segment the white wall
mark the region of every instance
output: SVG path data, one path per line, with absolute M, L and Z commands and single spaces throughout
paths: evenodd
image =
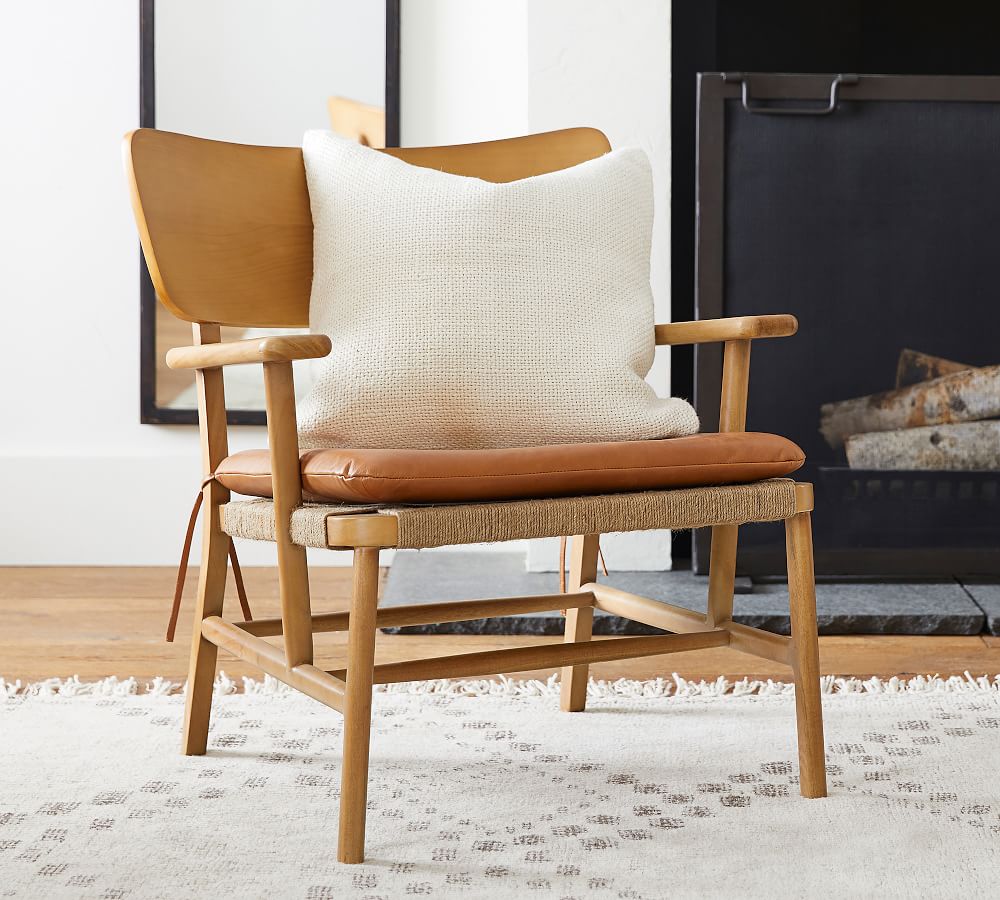
M 527 34 L 529 0 L 403 0 L 401 20 L 401 143 L 410 146 L 473 142 L 529 133 L 528 86 L 529 72 Z
M 613 147 L 636 146 L 644 149 L 652 162 L 656 203 L 651 252 L 651 279 L 657 323 L 670 320 L 670 156 L 671 0 L 533 0 L 529 5 L 527 26 L 529 73 L 529 131 L 536 132 L 580 125 L 595 126 L 606 133 Z M 601 542 L 609 566 L 618 570 L 656 570 L 670 567 L 669 532 L 606 536 Z M 527 557 L 527 567 L 535 572 L 557 568 L 558 540 L 531 541 Z M 668 351 L 659 350 L 649 380 L 660 394 L 669 394 Z
M 6 3 L 0 6 L 0 83 L 5 84 L 0 176 L 0 265 L 6 341 L 0 360 L 0 497 L 0 564 L 56 564 L 151 565 L 176 563 L 184 525 L 200 476 L 198 437 L 195 428 L 139 425 L 139 324 L 137 235 L 128 202 L 119 148 L 122 135 L 138 125 L 138 4 L 111 0 L 48 0 L 44 3 Z M 270 546 L 246 544 L 241 556 L 247 564 L 268 564 L 273 559 Z M 263 431 L 235 428 L 231 443 L 235 449 L 262 445 Z
M 605 131 L 613 147 L 638 146 L 646 152 L 653 166 L 656 206 L 652 244 L 651 277 L 657 322 L 670 320 L 670 182 L 671 0 L 535 0 L 529 5 L 528 28 L 529 91 L 528 123 L 532 133 L 587 124 Z M 659 356 L 651 380 L 661 393 L 670 390 L 666 353 Z
M 137 243 L 118 151 L 122 134 L 138 125 L 138 4 L 114 0 L 23 2 L 0 4 L 0 78 L 5 85 L 3 164 L 0 168 L 0 270 L 7 336 L 0 364 L 3 415 L 0 426 L 0 564 L 173 565 L 201 470 L 195 428 L 138 424 L 139 325 Z M 669 158 L 669 3 L 665 0 L 412 0 L 403 3 L 403 138 L 409 144 L 473 141 L 577 124 L 593 124 L 605 130 L 616 144 L 637 143 L 651 152 L 663 201 L 657 218 L 654 282 L 659 318 L 667 317 L 667 209 Z M 232 449 L 263 445 L 262 429 L 231 428 Z M 247 565 L 272 563 L 271 547 L 244 543 L 240 556 Z M 608 556 L 616 569 L 631 567 L 627 554 L 608 544 Z M 317 563 L 345 563 L 342 555 L 320 552 Z M 657 389 L 666 389 L 663 364 L 655 374 Z M 660 547 L 641 559 L 663 558 Z

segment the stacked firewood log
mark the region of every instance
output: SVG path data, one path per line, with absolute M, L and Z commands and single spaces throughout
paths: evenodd
M 1000 366 L 974 367 L 910 350 L 901 351 L 895 389 L 872 395 L 822 405 L 820 430 L 832 448 L 844 447 L 850 468 L 884 470 L 1000 470 L 1000 392 Z

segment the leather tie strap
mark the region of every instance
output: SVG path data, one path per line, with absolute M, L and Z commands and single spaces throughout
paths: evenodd
M 173 642 L 189 563 L 190 552 L 199 512 L 203 502 L 203 489 L 216 478 L 213 475 L 203 480 L 192 508 L 187 527 L 179 564 L 171 612 L 166 633 L 166 642 Z M 230 536 L 228 551 L 241 608 L 245 621 L 252 621 L 252 614 L 247 598 L 244 583 L 233 540 Z
M 566 578 L 566 562 L 567 540 L 566 536 L 560 536 L 559 563 L 559 593 L 566 593 L 567 589 Z M 565 616 L 565 609 L 563 613 Z

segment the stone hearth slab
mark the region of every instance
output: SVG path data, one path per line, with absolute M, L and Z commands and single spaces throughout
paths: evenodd
M 992 635 L 1000 635 L 1000 584 L 995 581 L 990 582 L 979 580 L 962 578 L 962 585 L 971 596 L 975 603 L 983 610 L 986 620 L 986 631 Z
M 982 632 L 985 614 L 957 582 L 909 583 L 822 583 L 817 586 L 818 623 L 821 634 L 933 634 L 968 635 Z M 386 607 L 425 602 L 493 597 L 522 596 L 559 592 L 557 573 L 526 573 L 521 553 L 397 551 L 388 576 L 381 605 Z M 609 577 L 599 576 L 599 580 L 627 591 L 699 611 L 704 610 L 708 579 L 684 570 L 669 572 L 611 572 Z M 390 633 L 509 634 L 562 635 L 564 619 L 558 611 L 386 630 Z M 737 622 L 788 635 L 787 585 L 780 583 L 754 583 L 752 593 L 736 595 L 734 618 Z M 600 635 L 641 634 L 657 633 L 655 629 L 599 611 L 595 613 L 594 633 Z M 996 608 L 995 618 L 1000 628 L 1000 586 L 995 586 Z

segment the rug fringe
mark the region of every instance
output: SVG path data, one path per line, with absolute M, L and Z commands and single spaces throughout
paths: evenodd
M 674 673 L 671 678 L 636 680 L 622 678 L 612 681 L 589 679 L 587 696 L 594 699 L 619 698 L 687 698 L 791 695 L 795 691 L 792 683 L 745 679 L 731 681 L 721 676 L 713 681 L 690 681 Z M 150 695 L 167 696 L 184 692 L 185 684 L 158 677 L 143 683 L 133 677 L 121 679 L 114 676 L 88 683 L 73 676 L 65 679 L 53 678 L 27 684 L 0 678 L 0 698 L 35 697 L 61 697 Z M 963 676 L 918 675 L 910 678 L 865 679 L 823 676 L 821 686 L 823 694 L 888 695 L 915 693 L 1000 693 L 1000 675 L 974 677 L 968 671 Z M 430 694 L 440 696 L 554 697 L 559 695 L 559 676 L 554 674 L 546 680 L 509 678 L 462 680 L 445 679 L 376 686 L 375 691 L 396 694 Z M 260 680 L 243 677 L 239 684 L 220 670 L 213 689 L 217 695 L 243 693 L 258 696 L 293 694 L 293 689 L 267 674 Z

